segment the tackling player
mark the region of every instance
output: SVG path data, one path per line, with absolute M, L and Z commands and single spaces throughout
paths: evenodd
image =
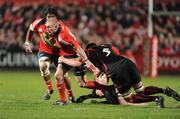
M 152 94 L 162 93 L 174 98 L 176 101 L 180 101 L 180 97 L 178 93 L 175 92 L 175 91 L 168 87 L 164 88 L 160 88 L 153 86 L 144 87 L 141 81 L 140 73 L 134 63 L 130 60 L 124 57 L 123 57 L 116 53 L 118 51 L 113 50 L 114 48 L 110 45 L 106 44 L 98 46 L 96 44 L 92 43 L 92 44 L 87 45 L 86 49 L 88 58 L 91 62 L 108 76 L 111 78 L 119 94 L 118 95 L 123 97 L 130 102 L 145 102 L 158 100 L 156 96 L 148 96 Z M 137 94 L 132 96 L 132 94 L 130 90 L 132 86 Z M 163 108 L 164 106 L 162 102 L 163 101 L 160 101 L 159 107 Z M 160 100 L 163 100 L 162 96 Z
M 136 67 L 134 63 L 128 59 L 124 57 L 120 56 L 120 54 L 116 48 L 110 45 L 106 44 L 98 46 L 96 44 L 92 43 L 92 44 L 87 45 L 86 50 L 87 55 L 90 61 L 103 72 L 105 73 L 108 79 L 111 78 L 117 90 L 118 94 L 118 98 L 122 97 L 128 101 L 129 102 L 138 103 L 145 102 L 156 101 L 159 107 L 162 108 L 164 107 L 164 98 L 161 96 L 148 96 L 152 94 L 162 93 L 174 98 L 175 100 L 180 101 L 180 97 L 178 93 L 175 92 L 175 91 L 168 87 L 164 88 L 160 88 L 153 86 L 144 87 L 141 81 L 141 78 L 139 72 Z M 131 87 L 133 87 L 136 93 L 134 96 L 130 91 Z M 65 61 L 63 58 L 60 60 Z M 106 79 L 106 77 L 104 78 L 103 76 L 103 79 Z M 101 76 L 99 79 L 101 79 L 102 80 Z M 113 91 L 109 92 L 112 93 L 112 92 Z M 72 60 L 71 63 L 73 62 Z

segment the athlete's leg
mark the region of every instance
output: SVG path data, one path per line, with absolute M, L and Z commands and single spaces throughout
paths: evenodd
M 104 96 L 100 96 L 96 94 L 96 89 L 94 89 L 93 88 L 92 93 L 85 95 L 83 95 L 78 98 L 77 97 L 76 103 L 81 103 L 86 100 L 88 99 L 95 98 L 104 98 Z
M 68 74 L 67 72 L 64 76 L 64 80 L 66 85 L 67 93 L 69 98 L 69 102 L 72 103 L 76 102 L 75 101 L 75 100 L 72 89 L 71 82 L 71 81 L 68 76 Z
M 133 93 L 129 91 L 131 90 L 128 91 L 123 93 L 118 93 L 118 97 L 123 97 L 127 102 L 134 103 L 141 103 L 154 102 L 159 106 L 157 107 L 164 108 L 164 98 L 161 96 L 152 96 L 141 94 L 131 94 Z
M 65 87 L 64 79 L 64 75 L 65 75 L 67 71 L 64 69 L 63 68 L 62 64 L 58 64 L 55 74 L 56 84 L 57 88 L 59 92 L 59 96 L 60 100 L 56 102 L 58 103 L 56 104 L 60 104 L 60 106 L 62 102 L 62 106 L 65 102 L 66 103 Z
M 179 94 L 172 89 L 168 87 L 164 88 L 160 88 L 155 86 L 151 86 L 145 87 L 143 86 L 142 82 L 140 82 L 136 84 L 133 84 L 133 88 L 135 89 L 136 93 L 140 94 L 149 95 L 156 94 L 160 93 L 165 94 L 170 97 L 174 98 L 176 101 L 180 101 L 180 97 Z
M 39 60 L 39 67 L 41 74 L 41 75 L 43 78 L 47 87 L 47 91 L 44 97 L 45 100 L 49 100 L 50 98 L 50 96 L 53 92 L 52 84 L 51 79 L 49 67 L 50 67 L 50 63 L 51 61 L 49 57 L 43 56 L 44 57 L 40 57 Z
M 97 82 L 90 80 L 87 79 L 86 74 L 86 69 L 85 65 L 83 65 L 79 67 L 75 67 L 74 74 L 75 72 L 76 79 L 78 83 L 79 86 L 83 88 L 96 89 L 106 90 L 109 89 L 107 90 L 111 89 L 107 86 L 100 84 Z
M 97 82 L 89 80 L 88 79 L 82 87 L 84 88 L 95 89 L 99 89 L 103 91 L 108 90 L 108 91 L 112 91 L 114 88 L 114 87 L 112 84 L 111 86 L 103 85 Z
M 163 89 L 161 88 L 160 88 L 153 86 L 144 87 L 141 81 L 135 84 L 133 84 L 133 87 L 136 93 L 141 93 L 142 94 L 149 95 L 154 94 L 163 93 Z

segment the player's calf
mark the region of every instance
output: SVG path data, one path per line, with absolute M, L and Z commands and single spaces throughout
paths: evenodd
M 167 87 L 163 89 L 163 93 L 170 97 L 174 98 L 176 101 L 180 101 L 180 95 L 172 89 L 169 87 Z

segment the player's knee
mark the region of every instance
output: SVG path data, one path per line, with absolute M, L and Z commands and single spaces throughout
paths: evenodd
M 54 76 L 55 76 L 56 81 L 62 81 L 63 79 L 63 74 L 59 72 L 56 72 Z
M 139 82 L 139 83 L 133 85 L 133 87 L 136 93 L 139 93 L 144 91 L 144 87 L 142 83 L 143 82 Z
M 39 68 L 42 76 L 45 76 L 50 75 L 49 64 L 50 63 L 43 61 L 45 62 L 40 62 L 39 64 Z
M 56 79 L 55 82 L 56 80 L 56 84 L 61 84 L 65 83 L 64 80 L 60 80 Z
M 118 97 L 123 97 L 124 99 L 129 98 L 132 96 L 132 92 L 129 90 L 123 93 L 118 93 Z

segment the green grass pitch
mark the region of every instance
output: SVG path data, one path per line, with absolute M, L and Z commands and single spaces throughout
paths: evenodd
M 52 97 L 49 101 L 43 101 L 42 97 L 46 88 L 42 79 L 39 71 L 3 71 L 1 69 L 0 74 L 0 119 L 180 119 L 180 103 L 169 97 L 165 96 L 165 104 L 166 108 L 160 110 L 154 103 L 150 103 L 148 107 L 144 108 L 123 106 L 116 105 L 90 104 L 89 100 L 81 104 L 70 104 L 66 106 L 55 106 L 51 104 L 58 99 L 58 95 L 56 89 L 53 74 L 52 79 L 55 92 Z M 180 93 L 180 76 L 160 76 L 154 79 L 143 78 L 143 82 L 145 86 L 149 85 L 153 85 L 157 86 L 164 87 L 168 85 Z M 79 88 L 75 80 L 73 75 L 71 73 L 70 77 L 72 80 L 72 84 L 75 97 L 91 92 L 91 90 Z M 92 74 L 88 74 L 88 79 L 92 78 Z

